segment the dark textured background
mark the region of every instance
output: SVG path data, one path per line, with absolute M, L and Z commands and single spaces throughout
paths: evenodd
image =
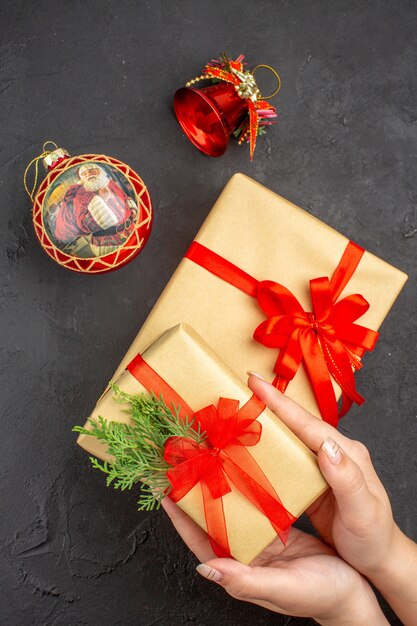
M 2 1 L 0 9 L 1 38 L 0 79 L 1 108 L 0 183 L 1 196 L 1 341 L 0 504 L 0 624 L 9 626 L 120 625 L 207 626 L 218 623 L 243 626 L 258 624 L 310 624 L 309 620 L 282 617 L 230 599 L 222 590 L 197 577 L 193 560 L 162 513 L 138 514 L 134 495 L 105 488 L 103 477 L 90 469 L 87 457 L 76 445 L 71 426 L 83 422 L 226 181 L 237 171 L 244 172 L 308 210 L 370 250 L 408 272 L 411 278 L 382 328 L 382 338 L 357 380 L 368 402 L 343 420 L 342 430 L 369 445 L 378 471 L 389 490 L 398 524 L 409 534 L 416 536 L 417 497 L 415 443 L 417 423 L 415 362 L 416 358 L 417 131 L 416 4 L 410 1 L 255 0 L 237 1 L 63 1 Z M 103 152 L 129 163 L 147 182 L 155 208 L 154 232 L 144 252 L 128 266 L 107 276 L 81 276 L 56 266 L 38 246 L 31 224 L 31 205 L 21 185 L 24 167 L 40 150 L 45 139 L 53 139 L 73 154 Z M 253 165 L 247 151 L 233 144 L 222 159 L 205 158 L 183 137 L 170 109 L 174 90 L 199 72 L 204 63 L 223 50 L 246 54 L 249 64 L 268 63 L 279 68 L 284 86 L 276 101 L 281 123 L 259 142 Z

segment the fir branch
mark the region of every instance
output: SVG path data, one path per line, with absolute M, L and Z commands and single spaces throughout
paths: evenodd
M 179 407 L 166 405 L 162 395 L 158 397 L 153 393 L 148 394 L 144 393 L 132 395 L 123 391 L 114 384 L 110 384 L 116 401 L 127 405 L 126 411 L 130 418 L 130 423 L 110 422 L 100 415 L 97 420 L 89 419 L 90 429 L 79 426 L 73 428 L 74 432 L 95 437 L 107 446 L 107 452 L 113 459 L 111 463 L 102 462 L 90 456 L 92 466 L 106 474 L 106 481 L 108 486 L 112 484 L 115 489 L 131 489 L 135 483 L 141 482 L 141 494 L 138 502 L 139 510 L 151 510 L 160 506 L 160 501 L 169 492 L 170 486 L 166 473 L 170 466 L 163 458 L 165 441 L 171 436 L 188 437 L 200 443 L 207 437 L 201 432 L 199 424 L 195 425 L 195 417 L 180 419 L 179 414 Z

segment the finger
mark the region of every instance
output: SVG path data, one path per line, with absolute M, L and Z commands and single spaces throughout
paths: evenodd
M 267 566 L 271 564 L 298 558 L 301 556 L 306 557 L 326 554 L 330 555 L 334 555 L 335 551 L 329 546 L 325 544 L 317 538 L 296 528 L 292 527 L 290 531 L 286 545 L 284 545 L 279 537 L 274 540 L 256 557 L 251 561 L 250 566 Z
M 362 524 L 371 510 L 373 498 L 368 488 L 363 472 L 357 464 L 341 447 L 334 439 L 326 439 L 318 453 L 318 461 L 321 472 L 331 487 L 336 500 L 340 515 L 347 528 L 357 525 L 358 521 Z
M 326 438 L 330 437 L 341 443 L 349 440 L 341 434 L 334 428 L 319 418 L 314 416 L 304 409 L 293 400 L 279 391 L 269 383 L 250 372 L 248 384 L 251 389 L 268 408 L 274 412 L 281 421 L 313 451 L 318 451 L 321 445 Z
M 255 567 L 250 567 L 232 559 L 212 559 L 197 566 L 198 573 L 209 580 L 220 585 L 232 596 L 242 600 L 259 601 L 271 603 L 277 611 L 283 602 L 294 594 L 294 586 L 297 582 L 292 573 L 287 570 L 277 568 Z
M 214 557 L 214 553 L 211 548 L 206 532 L 201 528 L 179 507 L 168 497 L 164 497 L 161 501 L 161 505 L 169 517 L 175 528 L 187 546 L 195 555 L 199 561 L 205 561 Z

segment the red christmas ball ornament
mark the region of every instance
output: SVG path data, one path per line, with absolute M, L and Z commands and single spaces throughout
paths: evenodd
M 190 81 L 174 94 L 174 112 L 185 134 L 198 149 L 207 155 L 217 157 L 222 155 L 227 148 L 231 134 L 238 138 L 240 144 L 246 141 L 250 144 L 250 157 L 252 161 L 258 135 L 264 134 L 269 125 L 276 123 L 273 119 L 277 117 L 276 109 L 266 101 L 278 93 L 281 83 L 278 73 L 268 65 L 258 65 L 251 72 L 245 69 L 244 56 L 239 56 L 235 61 L 223 53 L 219 61 L 212 61 L 204 67 L 201 75 Z M 273 73 L 277 81 L 277 86 L 274 92 L 268 96 L 262 96 L 255 79 L 255 71 L 262 67 L 268 69 Z M 199 81 L 209 81 L 214 84 L 198 89 L 192 86 Z
M 84 273 L 102 273 L 115 270 L 132 260 L 144 247 L 150 234 L 153 216 L 151 201 L 146 186 L 137 173 L 124 163 L 114 158 L 103 155 L 89 154 L 71 157 L 65 149 L 59 147 L 53 142 L 45 142 L 43 153 L 31 161 L 25 171 L 24 180 L 25 189 L 33 202 L 33 221 L 36 234 L 43 248 L 50 257 L 60 265 L 73 271 Z M 35 194 L 38 176 L 38 164 L 42 159 L 48 174 Z M 28 170 L 35 165 L 35 177 L 32 189 L 28 188 L 27 182 Z M 49 143 L 55 147 L 51 150 L 45 149 Z

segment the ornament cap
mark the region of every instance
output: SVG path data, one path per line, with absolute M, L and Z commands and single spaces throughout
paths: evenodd
M 43 158 L 43 162 L 44 166 L 47 171 L 51 170 L 57 163 L 62 161 L 70 156 L 69 152 L 63 148 L 57 148 L 49 153 Z

